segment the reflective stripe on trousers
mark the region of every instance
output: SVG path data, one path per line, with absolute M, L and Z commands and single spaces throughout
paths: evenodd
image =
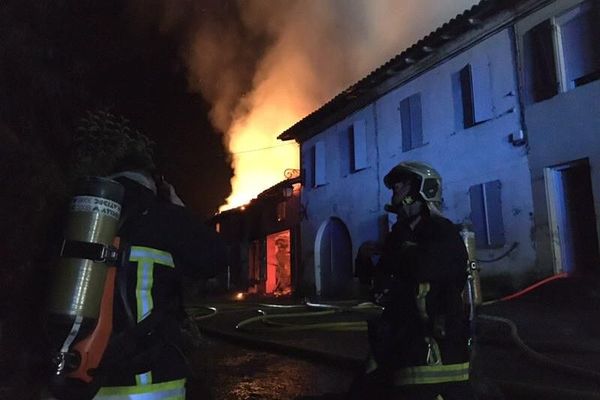
M 427 365 L 404 368 L 394 372 L 394 385 L 400 386 L 414 384 L 432 384 L 452 382 L 459 382 L 469 380 L 469 362 L 457 364 L 433 365 Z
M 136 386 L 102 387 L 93 400 L 185 400 L 185 379 L 152 384 Z

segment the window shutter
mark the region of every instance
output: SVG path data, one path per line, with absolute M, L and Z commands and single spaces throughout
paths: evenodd
M 597 22 L 599 17 L 598 12 L 599 7 L 597 3 L 593 2 L 585 2 L 575 10 L 576 16 L 560 25 L 561 37 L 565 68 L 566 81 L 566 88 L 571 89 L 598 78 L 600 75 L 600 28 Z
M 473 104 L 473 95 L 472 76 L 471 65 L 469 64 L 462 69 L 459 73 L 460 80 L 461 94 L 462 103 L 463 111 L 463 124 L 464 128 L 472 127 L 475 123 L 475 120 Z
M 490 67 L 487 58 L 483 58 L 472 63 L 471 68 L 471 72 L 473 96 L 473 106 L 474 122 L 477 123 L 485 121 L 493 118 L 493 109 L 490 71 Z
M 471 219 L 473 225 L 473 229 L 475 233 L 476 245 L 479 248 L 483 248 L 487 247 L 487 232 L 485 214 L 485 209 L 483 193 L 483 185 L 479 184 L 470 187 L 469 191 L 471 211 L 470 219 Z
M 421 147 L 423 143 L 422 134 L 422 118 L 421 97 L 420 92 L 410 97 L 411 132 L 411 148 Z
M 558 93 L 558 84 L 556 68 L 556 63 L 554 55 L 553 30 L 550 20 L 546 20 L 533 28 L 525 34 L 523 40 L 524 52 L 525 83 L 528 102 L 538 102 L 552 97 Z
M 339 133 L 339 158 L 340 156 L 339 168 L 341 176 L 346 176 L 353 171 L 353 166 L 354 162 L 353 157 L 353 138 L 352 140 L 353 132 L 353 128 L 350 126 L 343 129 Z
M 402 149 L 404 152 L 408 151 L 412 149 L 411 134 L 412 123 L 411 121 L 410 98 L 406 98 L 400 102 L 401 125 L 402 133 Z
M 367 161 L 366 140 L 366 121 L 362 120 L 354 122 L 352 130 L 353 136 L 353 170 L 355 171 L 366 168 L 368 165 Z
M 490 182 L 484 184 L 484 190 L 488 231 L 488 243 L 489 247 L 502 247 L 505 243 L 505 237 L 502 214 L 501 191 L 501 182 L 498 180 Z
M 307 152 L 306 167 L 308 171 L 307 178 L 308 179 L 307 183 L 308 187 L 316 187 L 316 171 L 315 150 L 315 146 L 311 146 Z
M 502 214 L 501 191 L 501 182 L 498 180 L 472 186 L 469 190 L 471 209 L 471 219 L 476 237 L 476 245 L 480 248 L 495 248 L 504 246 L 505 242 L 505 237 Z
M 326 164 L 325 143 L 321 141 L 315 143 L 315 185 L 313 186 L 318 186 L 326 184 Z
M 465 128 L 464 121 L 464 108 L 462 96 L 461 79 L 461 72 L 459 71 L 455 73 L 451 76 L 452 84 L 453 104 L 454 108 L 454 124 L 457 131 Z

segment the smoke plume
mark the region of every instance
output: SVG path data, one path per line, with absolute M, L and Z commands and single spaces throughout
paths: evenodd
M 164 33 L 178 35 L 182 42 L 181 52 L 188 70 L 190 90 L 199 91 L 212 104 L 211 119 L 216 129 L 223 133 L 223 140 L 230 153 L 235 175 L 232 180 L 232 193 L 221 210 L 245 204 L 263 190 L 283 179 L 285 168 L 298 168 L 298 149 L 296 144 L 276 140 L 277 135 L 322 105 L 343 90 L 457 14 L 476 3 L 472 0 L 226 0 L 213 1 L 173 0 L 155 1 L 150 8 L 147 1 L 137 0 L 132 5 L 135 13 L 146 23 L 158 24 Z

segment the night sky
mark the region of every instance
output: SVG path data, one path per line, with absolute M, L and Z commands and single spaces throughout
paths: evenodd
M 201 217 L 208 217 L 215 213 L 231 191 L 229 180 L 232 173 L 220 135 L 210 124 L 207 113 L 210 108 L 199 93 L 191 93 L 180 54 L 181 38 L 176 31 L 168 35 L 161 33 L 157 24 L 145 24 L 132 14 L 130 2 L 115 0 L 89 1 L 11 0 L 0 6 L 0 86 L 4 86 L 0 98 L 0 120 L 15 133 L 24 146 L 41 147 L 50 161 L 54 160 L 60 168 L 66 168 L 65 156 L 68 152 L 74 126 L 87 110 L 102 109 L 129 119 L 132 126 L 145 133 L 156 142 L 156 158 L 160 170 L 192 210 Z

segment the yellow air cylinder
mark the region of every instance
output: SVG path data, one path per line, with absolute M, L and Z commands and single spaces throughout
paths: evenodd
M 120 183 L 106 178 L 94 177 L 87 177 L 80 182 L 70 205 L 59 262 L 52 272 L 53 280 L 48 301 L 48 332 L 49 338 L 56 351 L 65 359 L 65 355 L 70 354 L 71 345 L 76 343 L 79 339 L 88 335 L 94 328 L 99 315 L 108 269 L 107 260 L 116 254 L 115 250 L 111 247 L 118 230 L 124 189 Z M 63 363 L 58 368 L 57 373 L 68 372 L 69 366 Z M 72 364 L 77 364 L 77 360 L 72 360 Z

